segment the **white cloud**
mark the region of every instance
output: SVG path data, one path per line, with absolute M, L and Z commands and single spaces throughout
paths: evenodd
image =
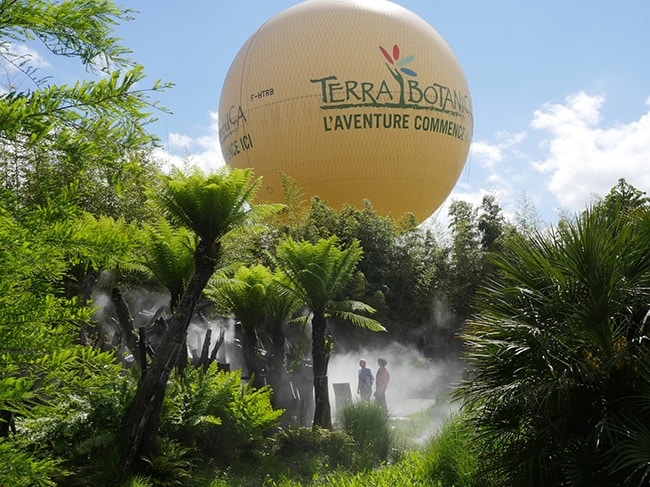
M 503 156 L 501 148 L 497 145 L 493 145 L 485 141 L 478 141 L 473 143 L 472 144 L 470 150 L 470 158 L 477 160 L 483 167 L 491 167 L 502 160 Z
M 187 163 L 197 166 L 206 171 L 211 171 L 225 164 L 222 153 L 219 141 L 218 128 L 218 113 L 212 111 L 210 114 L 211 122 L 205 135 L 195 138 L 186 135 L 175 133 L 171 133 L 168 137 L 166 148 L 157 152 L 157 157 L 162 161 L 165 168 L 173 166 L 182 167 Z
M 25 44 L 16 44 L 10 43 L 5 46 L 10 54 L 14 57 L 18 58 L 19 61 L 27 61 L 31 67 L 39 69 L 42 68 L 50 67 L 50 63 L 36 51 Z
M 601 108 L 605 102 L 605 97 L 581 92 L 567 97 L 564 104 L 548 104 L 534 112 L 531 128 L 547 132 L 551 136 L 543 141 L 543 146 L 547 151 L 547 156 L 542 160 L 533 163 L 533 168 L 550 176 L 547 183 L 548 190 L 552 193 L 562 206 L 574 211 L 582 210 L 592 199 L 594 195 L 605 196 L 620 178 L 625 178 L 628 183 L 643 191 L 650 192 L 650 172 L 647 165 L 650 160 L 650 109 L 637 120 L 626 123 L 617 123 L 607 127 L 602 126 Z M 650 108 L 650 98 L 646 103 Z
M 519 144 L 525 137 L 524 132 L 514 133 L 510 133 L 506 131 L 501 131 L 496 135 L 497 141 L 492 143 L 482 140 L 477 141 L 472 143 L 470 150 L 470 158 L 476 160 L 485 168 L 489 168 L 493 167 L 498 163 L 504 160 L 506 153 Z
M 36 51 L 24 44 L 18 44 L 6 42 L 0 42 L 0 95 L 19 89 L 24 84 L 28 84 L 32 85 L 33 81 L 24 73 L 28 70 L 38 69 L 50 67 L 50 64 Z
M 168 138 L 168 144 L 171 149 L 181 149 L 185 150 L 193 144 L 193 140 L 189 136 L 176 133 L 171 133 Z

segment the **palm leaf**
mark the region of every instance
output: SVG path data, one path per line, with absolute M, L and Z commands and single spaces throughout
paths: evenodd
M 243 224 L 256 223 L 262 218 L 280 210 L 283 205 L 261 205 L 251 206 L 250 202 L 254 197 L 261 183 L 260 179 L 253 181 L 251 169 L 224 169 L 206 175 L 198 169 L 187 175 L 177 171 L 163 180 L 162 191 L 153 197 L 169 220 L 194 232 L 202 241 L 211 243 L 219 240 L 227 233 Z
M 172 228 L 168 222 L 161 220 L 155 224 L 145 228 L 146 238 L 144 253 L 145 258 L 144 265 L 170 292 L 172 296 L 177 297 L 181 295 L 187 282 L 194 269 L 194 250 L 195 242 L 190 232 Z

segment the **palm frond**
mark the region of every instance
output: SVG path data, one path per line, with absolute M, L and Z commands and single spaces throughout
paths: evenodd
M 216 242 L 228 232 L 241 225 L 257 222 L 262 218 L 279 210 L 282 205 L 260 205 L 254 206 L 250 203 L 253 199 L 261 183 L 261 179 L 253 180 L 251 169 L 230 169 L 226 167 L 206 175 L 199 168 L 188 174 L 177 171 L 163 180 L 162 191 L 152 196 L 169 220 L 192 231 L 204 242 Z
M 333 237 L 328 239 L 322 239 L 315 244 L 308 242 L 297 242 L 291 239 L 283 240 L 278 247 L 276 260 L 286 275 L 287 281 L 291 283 L 291 287 L 300 299 L 314 309 L 324 309 L 327 303 L 333 300 L 349 281 L 361 257 L 362 253 L 359 243 L 355 240 L 346 250 L 338 247 L 338 238 Z
M 217 280 L 212 280 L 204 293 L 216 302 L 225 303 L 228 310 L 236 316 L 241 322 L 256 326 L 265 314 L 269 295 L 267 291 L 273 280 L 273 275 L 269 269 L 261 265 L 257 265 L 250 267 L 241 266 L 235 273 L 232 278 L 221 278 Z
M 186 230 L 173 228 L 168 222 L 161 220 L 145 229 L 146 237 L 144 252 L 144 265 L 170 292 L 174 296 L 180 296 L 194 268 L 194 252 L 195 242 L 193 236 Z

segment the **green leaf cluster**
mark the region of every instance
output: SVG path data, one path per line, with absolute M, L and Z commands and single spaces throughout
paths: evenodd
M 196 369 L 187 372 L 185 377 L 177 377 L 170 381 L 168 393 L 165 398 L 162 430 L 172 438 L 188 446 L 197 448 L 206 459 L 214 459 L 225 465 L 229 464 L 241 454 L 248 454 L 262 446 L 265 433 L 276 424 L 283 411 L 273 409 L 270 401 L 272 390 L 267 387 L 255 389 L 241 380 L 241 371 L 226 372 L 219 370 L 214 362 L 206 372 Z
M 521 485 L 642 485 L 649 476 L 647 428 L 638 428 L 650 420 L 650 379 L 647 364 L 650 359 L 648 304 L 650 297 L 650 207 L 645 199 L 631 200 L 620 192 L 547 233 L 538 232 L 534 237 L 513 236 L 495 261 L 499 274 L 483 289 L 479 304 L 480 314 L 470 322 L 464 337 L 471 375 L 461 386 L 459 395 L 472 415 L 478 434 L 486 448 L 483 454 L 486 469 L 503 476 L 506 482 Z
M 61 2 L 12 0 L 0 2 L 0 61 L 9 73 L 20 73 L 26 79 L 14 83 L 10 78 L 0 93 L 0 178 L 3 188 L 11 190 L 23 206 L 45 204 L 62 191 L 70 190 L 87 211 L 117 217 L 132 212 L 134 200 L 143 201 L 142 182 L 154 174 L 155 166 L 148 155 L 156 140 L 146 129 L 147 124 L 153 121 L 152 110 L 161 108 L 149 96 L 172 86 L 157 80 L 148 87 L 143 87 L 145 77 L 144 68 L 128 59 L 128 52 L 111 33 L 117 22 L 131 19 L 128 12 L 109 0 L 72 0 Z M 19 56 L 11 49 L 14 43 L 27 43 L 27 47 L 38 55 L 44 46 L 53 55 L 78 61 L 87 68 L 102 75 L 79 80 L 72 84 L 58 83 L 37 76 L 39 69 L 31 54 Z

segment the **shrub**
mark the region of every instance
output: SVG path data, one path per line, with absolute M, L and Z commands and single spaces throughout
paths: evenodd
M 361 401 L 348 404 L 339 411 L 337 418 L 343 430 L 353 438 L 355 442 L 359 465 L 369 467 L 389 459 L 394 442 L 390 427 L 388 413 L 386 409 L 374 402 Z
M 0 438 L 0 464 L 3 466 L 0 469 L 0 485 L 4 486 L 23 487 L 48 487 L 57 485 L 52 479 L 52 477 L 61 475 L 61 470 L 58 462 L 49 458 L 40 459 L 29 453 L 21 450 L 16 444 L 10 440 L 5 438 Z
M 116 454 L 117 433 L 120 429 L 126 406 L 132 396 L 131 377 L 123 372 L 112 354 L 78 348 L 63 352 L 70 356 L 68 369 L 49 379 L 49 397 L 44 396 L 34 403 L 17 421 L 19 433 L 10 440 L 16 451 L 28 452 L 34 462 L 33 468 L 49 468 L 51 479 L 66 477 L 65 485 L 103 485 L 99 479 L 114 479 L 118 473 L 118 458 Z M 44 474 L 36 485 L 47 485 Z M 5 457 L 0 453 L 0 462 Z
M 310 477 L 318 470 L 334 468 L 349 468 L 354 457 L 355 446 L 354 441 L 347 433 L 340 431 L 332 431 L 320 428 L 315 429 L 307 428 L 290 428 L 275 435 L 275 446 L 273 452 L 273 457 L 282 459 L 286 464 L 287 472 L 292 472 L 303 477 Z M 317 460 L 314 465 L 313 460 Z
M 161 438 L 158 452 L 155 456 L 142 458 L 146 466 L 144 473 L 148 476 L 143 478 L 151 479 L 153 485 L 157 487 L 179 486 L 192 477 L 192 451 L 188 448 L 174 441 L 167 438 Z
M 257 389 L 242 383 L 240 371 L 226 372 L 218 370 L 215 363 L 206 372 L 196 369 L 186 371 L 184 377 L 177 377 L 170 381 L 165 400 L 163 417 L 161 427 L 163 433 L 189 447 L 197 447 L 206 458 L 218 460 L 225 464 L 229 464 L 240 455 L 248 455 L 263 445 L 264 439 L 273 426 L 277 426 L 283 411 L 273 409 L 271 402 L 272 389 L 265 387 Z

